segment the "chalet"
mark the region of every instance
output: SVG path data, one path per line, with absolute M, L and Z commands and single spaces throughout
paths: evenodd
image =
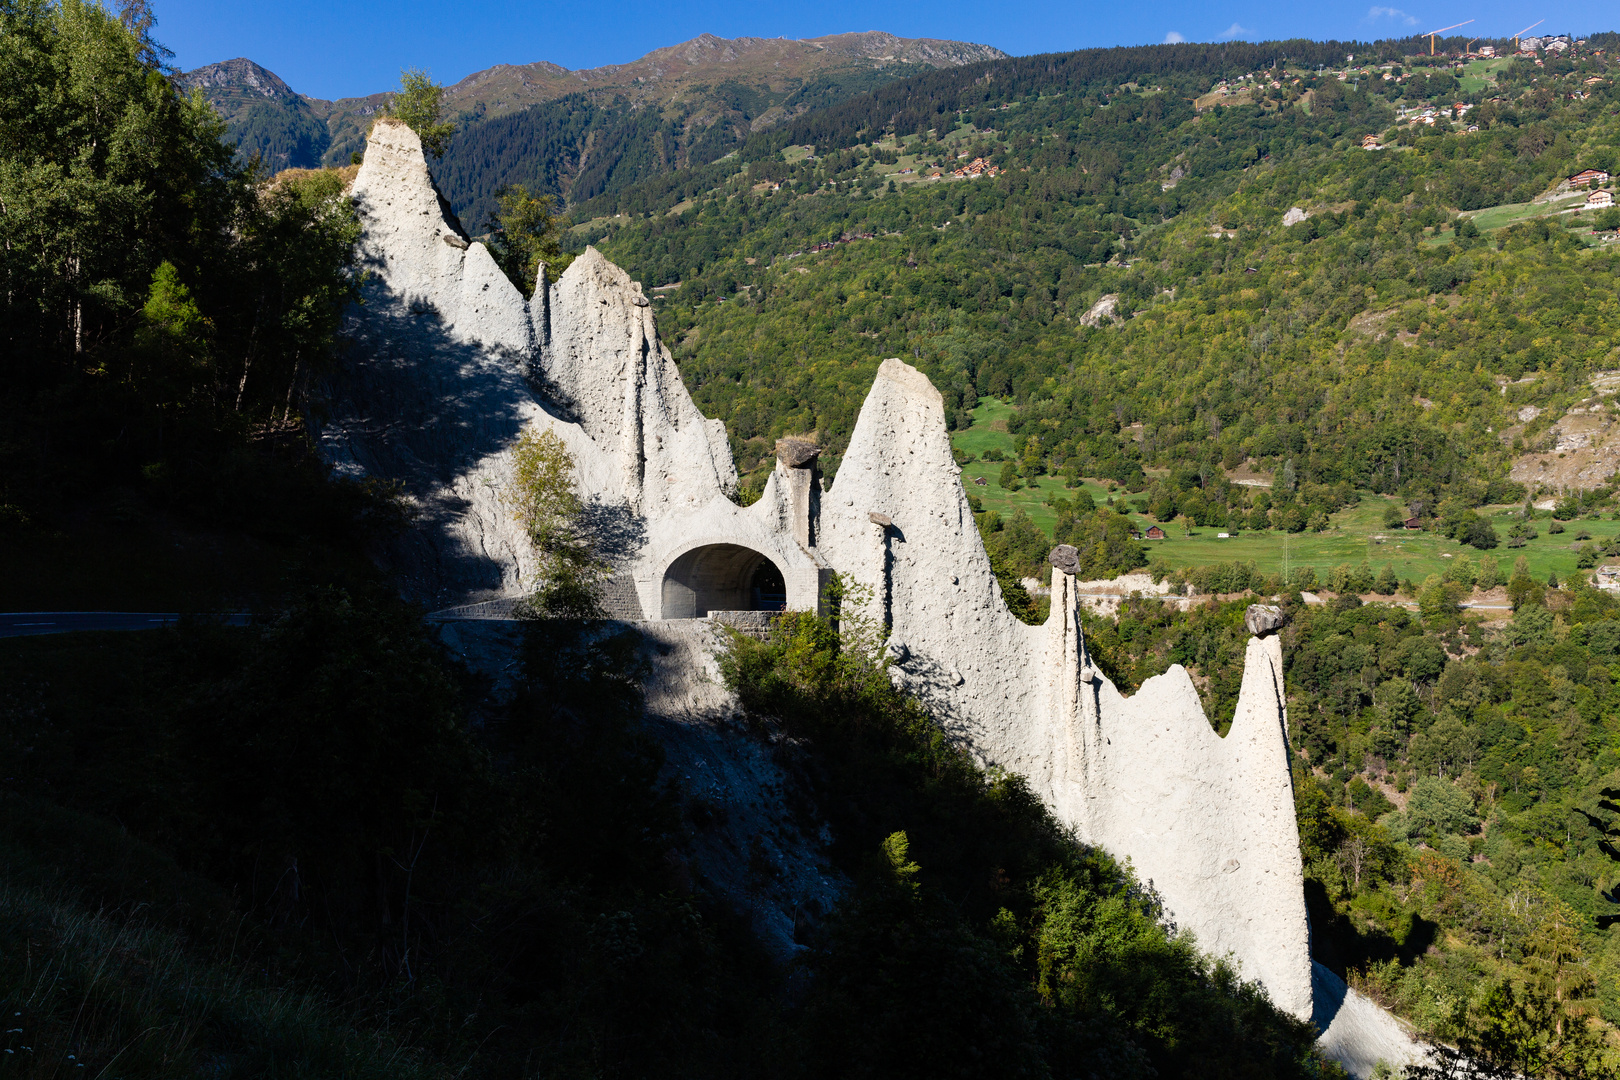
M 1478 52 L 1481 57 L 1493 57 L 1497 54 L 1494 46 L 1488 45 L 1480 46 Z
M 1163 540 L 1167 538 L 1167 535 L 1163 529 L 1157 525 L 1153 525 L 1148 528 L 1145 535 L 1147 540 Z
M 1605 190 L 1598 190 L 1590 192 L 1585 201 L 1586 209 L 1598 209 L 1612 207 L 1614 203 L 1612 192 Z
M 1422 524 L 1420 517 L 1413 516 L 1406 519 L 1404 523 L 1404 528 L 1408 530 L 1421 530 Z
M 1368 150 L 1381 150 L 1382 146 L 1377 135 L 1371 134 L 1364 136 L 1361 144 L 1363 149 Z
M 1568 178 L 1568 183 L 1571 188 L 1586 187 L 1592 187 L 1609 183 L 1610 175 L 1607 171 L 1594 169 L 1586 169 Z
M 966 166 L 953 170 L 952 176 L 961 179 L 973 179 L 983 176 L 996 177 L 1001 170 L 982 157 L 975 159 Z

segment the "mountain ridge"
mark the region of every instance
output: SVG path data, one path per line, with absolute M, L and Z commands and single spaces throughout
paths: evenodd
M 805 111 L 778 108 L 796 92 L 829 79 L 849 83 L 853 94 L 878 82 L 928 70 L 1006 57 L 992 46 L 932 38 L 903 38 L 880 31 L 863 31 L 809 39 L 723 38 L 708 33 L 658 49 L 626 63 L 572 71 L 545 59 L 525 64 L 500 64 L 472 73 L 446 88 L 446 108 L 462 125 L 505 116 L 576 94 L 584 94 L 592 104 L 652 107 L 689 128 L 695 123 L 704 129 L 738 111 L 728 99 L 749 98 L 762 108 L 745 109 L 749 131 L 762 130 Z M 300 94 L 271 70 L 248 58 L 240 57 L 208 64 L 177 76 L 182 88 L 199 88 L 227 122 L 228 136 L 247 157 L 256 152 L 269 170 L 341 164 L 362 147 L 369 121 L 390 99 L 392 91 L 329 100 Z M 816 103 L 828 103 L 824 92 Z
M 633 101 L 649 100 L 654 84 L 664 84 L 718 65 L 747 65 L 767 61 L 779 77 L 803 76 L 803 68 L 833 66 L 813 59 L 822 56 L 844 62 L 905 63 L 936 67 L 954 66 L 1008 56 L 991 46 L 929 38 L 904 39 L 878 30 L 805 39 L 740 37 L 730 40 L 706 33 L 689 40 L 652 51 L 628 63 L 572 71 L 546 60 L 523 65 L 496 65 L 470 75 L 447 88 L 447 102 L 452 109 L 466 109 L 503 91 L 516 93 L 502 77 L 516 77 L 519 89 L 533 92 L 513 99 L 497 98 L 498 106 L 489 112 L 494 116 L 523 107 L 518 100 L 531 104 L 580 91 L 626 90 Z

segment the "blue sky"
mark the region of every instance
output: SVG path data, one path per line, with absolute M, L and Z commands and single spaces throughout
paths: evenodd
M 1304 4 L 1172 0 L 1161 4 L 1089 4 L 1019 0 L 941 0 L 882 3 L 823 0 L 812 4 L 697 0 L 691 3 L 624 0 L 611 4 L 491 0 L 392 0 L 278 0 L 154 0 L 158 38 L 173 49 L 182 69 L 243 55 L 261 63 L 306 95 L 329 98 L 374 92 L 396 85 L 400 68 L 418 65 L 446 84 L 492 64 L 549 60 L 572 69 L 627 62 L 653 49 L 709 32 L 717 35 L 802 38 L 853 30 L 882 30 L 908 37 L 926 36 L 988 43 L 1014 54 L 1175 40 L 1202 41 L 1299 37 L 1366 40 L 1430 30 L 1473 17 L 1467 31 L 1506 37 L 1540 17 L 1547 20 L 1537 31 L 1583 33 L 1620 27 L 1604 6 L 1491 1 L 1481 5 L 1394 0 L 1401 7 L 1332 1 Z

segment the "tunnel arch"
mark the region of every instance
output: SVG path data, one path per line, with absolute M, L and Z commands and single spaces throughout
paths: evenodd
M 665 570 L 661 584 L 661 618 L 700 618 L 716 611 L 743 610 L 787 610 L 786 574 L 770 556 L 752 548 L 732 543 L 713 543 L 694 547 L 673 560 Z

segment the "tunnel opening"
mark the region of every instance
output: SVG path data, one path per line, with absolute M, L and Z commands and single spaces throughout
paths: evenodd
M 692 549 L 674 560 L 665 572 L 662 584 L 662 618 L 702 618 L 713 612 L 746 610 L 785 611 L 787 607 L 786 585 L 783 573 L 767 556 L 750 548 L 729 544 L 715 544 Z

